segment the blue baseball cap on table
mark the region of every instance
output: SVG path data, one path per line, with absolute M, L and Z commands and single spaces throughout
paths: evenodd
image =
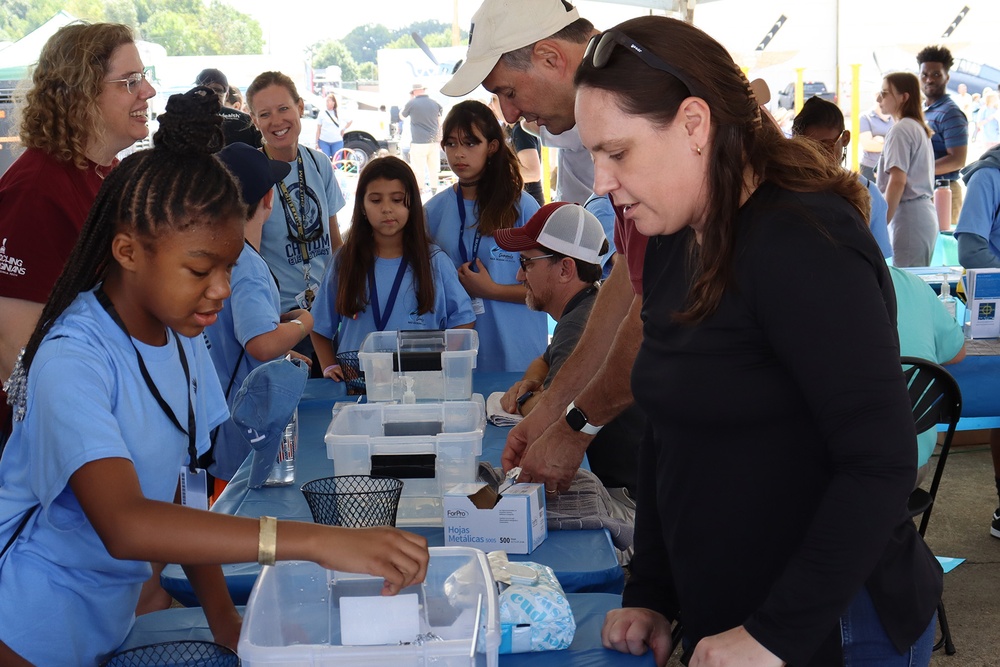
M 232 418 L 252 450 L 252 465 L 248 483 L 249 488 L 259 488 L 264 484 L 272 469 L 277 457 L 283 433 L 291 419 L 303 393 L 308 375 L 308 367 L 299 360 L 280 359 L 265 363 L 251 371 L 236 394 L 232 410 Z

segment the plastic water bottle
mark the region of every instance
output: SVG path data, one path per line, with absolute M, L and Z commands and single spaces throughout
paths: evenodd
M 297 448 L 298 430 L 297 407 L 291 420 L 285 428 L 282 436 L 277 458 L 269 476 L 263 486 L 285 486 L 294 483 L 295 475 L 295 465 L 294 461 Z
M 957 318 L 957 301 L 950 293 L 950 285 L 947 278 L 947 275 L 943 275 L 942 278 L 940 295 L 937 296 L 953 319 Z

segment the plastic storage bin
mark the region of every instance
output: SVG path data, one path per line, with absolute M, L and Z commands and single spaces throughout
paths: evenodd
M 343 407 L 333 418 L 325 435 L 328 457 L 334 461 L 334 475 L 372 475 L 394 477 L 404 480 L 397 516 L 397 526 L 417 525 L 434 526 L 443 524 L 443 494 L 456 484 L 475 481 L 485 426 L 485 407 L 482 395 L 475 395 L 473 400 L 408 405 L 379 403 L 354 404 Z
M 497 666 L 500 631 L 496 588 L 484 553 L 469 547 L 431 547 L 427 576 L 423 584 L 404 589 L 401 594 L 414 593 L 418 595 L 420 633 L 426 640 L 403 645 L 345 646 L 340 643 L 340 602 L 344 597 L 381 595 L 382 579 L 331 572 L 314 563 L 291 561 L 264 568 L 253 588 L 246 608 L 238 649 L 244 667 L 281 665 L 287 667 L 391 666 L 410 667 Z
M 368 401 L 403 401 L 408 388 L 406 378 L 411 378 L 414 400 L 439 401 L 453 401 L 470 400 L 472 396 L 472 371 L 475 367 L 479 344 L 477 331 L 469 329 L 451 329 L 426 331 L 391 331 L 373 332 L 367 336 L 358 352 L 358 358 L 364 375 Z

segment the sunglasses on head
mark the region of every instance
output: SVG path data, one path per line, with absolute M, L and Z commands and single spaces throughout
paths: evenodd
M 637 56 L 648 66 L 654 69 L 668 73 L 674 76 L 688 89 L 689 93 L 694 94 L 696 89 L 691 83 L 688 77 L 679 69 L 671 65 L 620 31 L 611 29 L 591 38 L 584 55 L 584 62 L 589 61 L 594 69 L 602 69 L 607 65 L 615 46 L 621 45 Z

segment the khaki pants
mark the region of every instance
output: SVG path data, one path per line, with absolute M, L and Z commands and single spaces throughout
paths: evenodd
M 953 228 L 957 225 L 963 202 L 963 189 L 959 179 L 950 181 L 949 186 L 952 194 L 951 201 L 951 225 Z
M 437 192 L 440 167 L 440 146 L 436 143 L 418 144 L 413 142 L 410 147 L 410 163 L 416 176 L 418 184 L 423 184 L 426 175 L 426 181 L 432 192 Z

